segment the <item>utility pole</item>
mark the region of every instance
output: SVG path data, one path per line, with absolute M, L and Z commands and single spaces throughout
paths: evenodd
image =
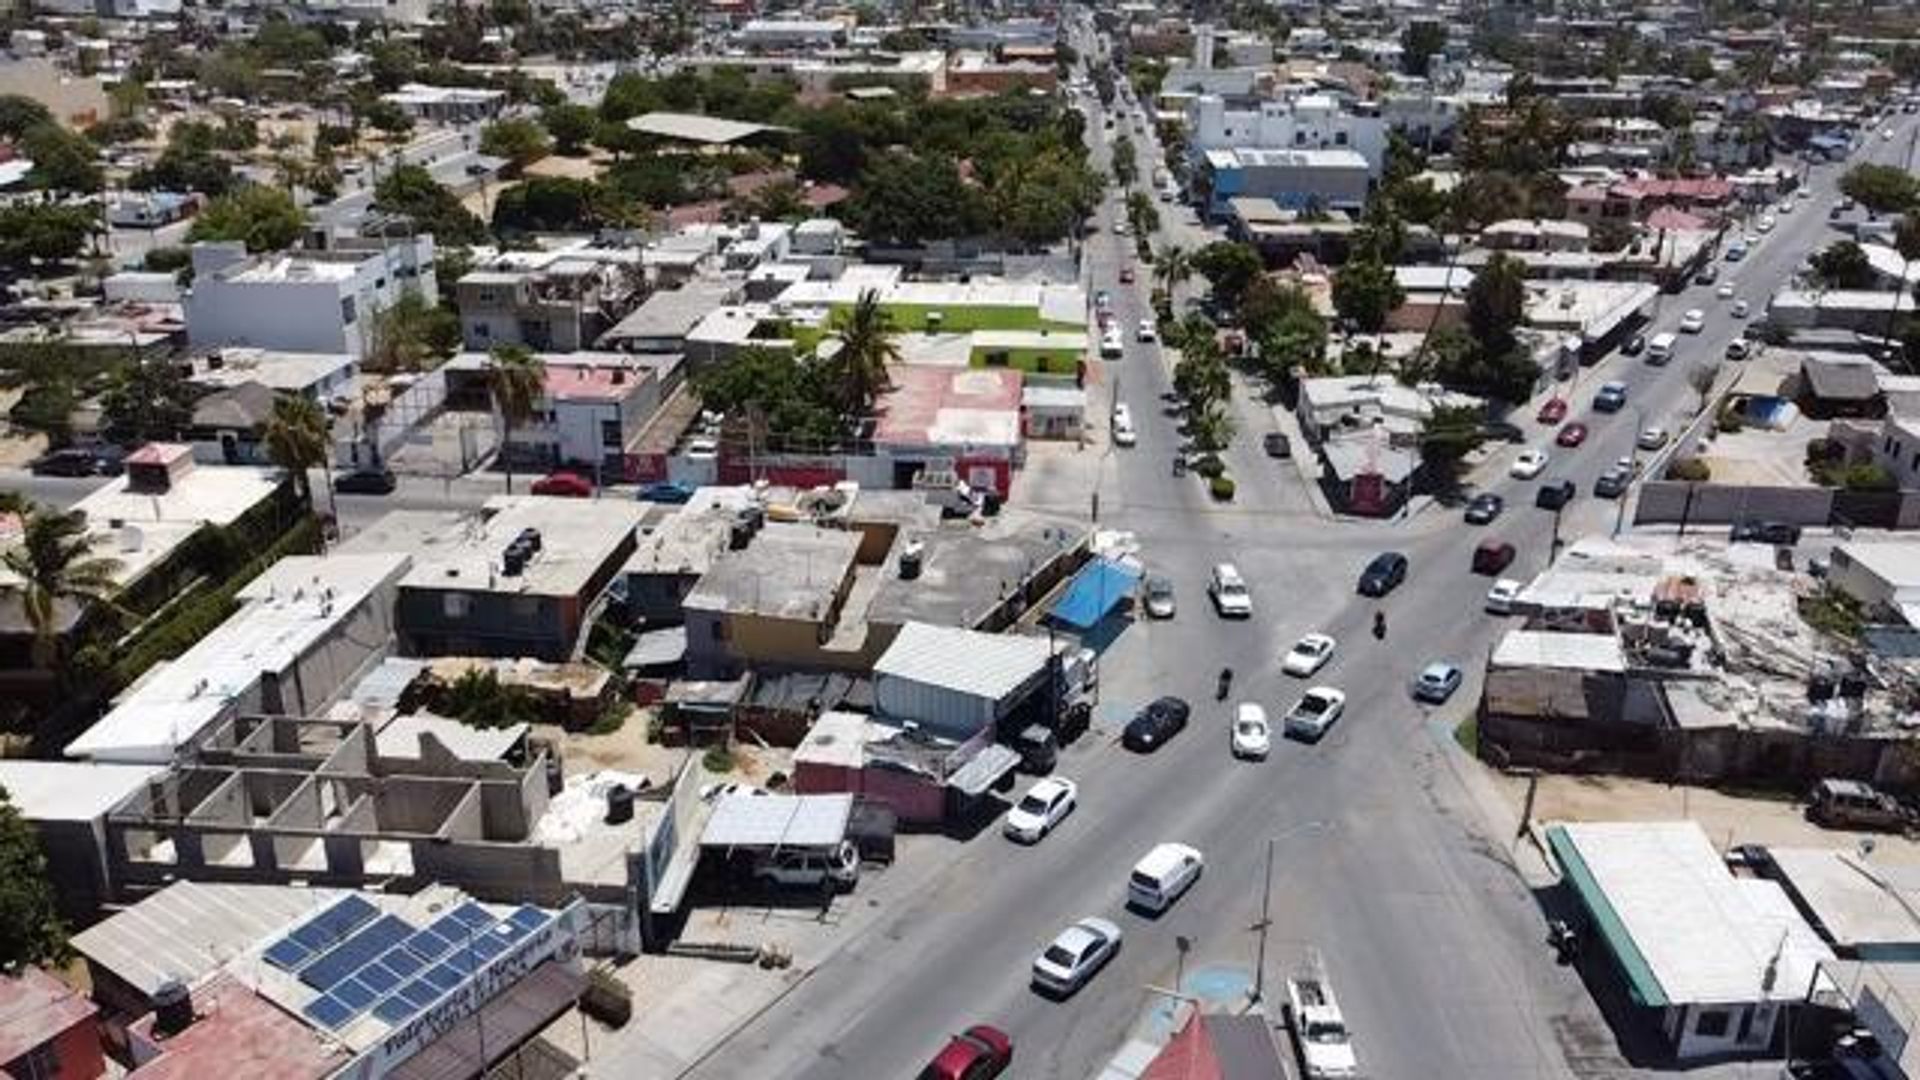
M 1258 935 L 1254 985 L 1250 1001 L 1257 1003 L 1263 1000 L 1265 960 L 1268 932 L 1271 923 L 1269 912 L 1275 845 L 1275 838 L 1270 837 L 1267 841 L 1265 871 L 1261 896 L 1260 917 L 1255 925 Z

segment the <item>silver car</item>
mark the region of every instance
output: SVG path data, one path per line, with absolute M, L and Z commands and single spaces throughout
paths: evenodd
M 1075 992 L 1120 950 L 1122 934 L 1116 924 L 1103 918 L 1089 917 L 1080 920 L 1059 933 L 1032 963 L 1032 983 L 1036 988 L 1063 995 Z

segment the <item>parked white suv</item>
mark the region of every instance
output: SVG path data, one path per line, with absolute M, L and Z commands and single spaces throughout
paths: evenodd
M 853 842 L 844 840 L 838 846 L 826 849 L 796 848 L 777 851 L 763 856 L 755 863 L 752 873 L 756 879 L 783 886 L 818 887 L 829 880 L 837 887 L 849 887 L 858 879 L 860 858 Z

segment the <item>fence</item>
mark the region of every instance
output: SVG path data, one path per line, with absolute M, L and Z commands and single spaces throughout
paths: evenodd
M 1782 522 L 1796 525 L 1899 529 L 1920 528 L 1920 492 L 1873 492 L 1799 486 L 1755 486 L 1658 480 L 1642 484 L 1634 516 L 1635 524 L 1727 525 L 1748 521 Z

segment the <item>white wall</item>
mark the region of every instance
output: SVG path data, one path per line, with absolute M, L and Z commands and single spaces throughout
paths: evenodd
M 255 282 L 224 281 L 216 277 L 197 281 L 186 304 L 189 339 L 194 346 L 252 346 L 289 351 L 345 353 L 358 357 L 364 352 L 359 323 L 363 317 L 356 297 L 354 323 L 343 321 L 343 299 L 356 295 L 352 281 L 327 280 Z
M 1669 1009 L 1666 1024 L 1669 1036 L 1675 1038 L 1675 1055 L 1682 1061 L 1713 1056 L 1756 1053 L 1767 1048 L 1772 1041 L 1773 1030 L 1780 1013 L 1779 1005 L 1769 1004 L 1738 1004 L 1719 1006 L 1694 1005 Z M 1710 1021 L 1716 1014 L 1724 1015 L 1726 1022 L 1723 1034 L 1710 1034 L 1702 1031 L 1702 1026 Z M 1745 1040 L 1740 1039 L 1742 1023 L 1751 1014 L 1752 1019 Z
M 1257 110 L 1228 110 L 1222 97 L 1203 95 L 1193 100 L 1189 112 L 1190 148 L 1197 155 L 1211 149 L 1300 149 L 1351 148 L 1367 160 L 1370 174 L 1378 175 L 1383 167 L 1387 143 L 1388 124 L 1380 118 L 1352 115 L 1324 104 L 1325 99 L 1315 103 L 1262 102 Z

